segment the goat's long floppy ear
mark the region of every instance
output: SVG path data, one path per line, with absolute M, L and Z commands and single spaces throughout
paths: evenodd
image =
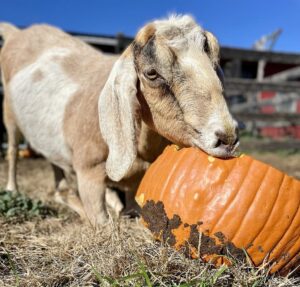
M 214 65 L 218 65 L 219 63 L 220 53 L 220 49 L 219 44 L 216 38 L 211 32 L 207 31 L 205 31 L 204 34 L 205 34 L 208 53 L 211 60 Z
M 102 136 L 109 148 L 109 152 L 106 164 L 106 170 L 107 174 L 112 180 L 117 181 L 121 180 L 129 170 L 133 163 L 137 155 L 136 140 L 136 127 L 138 124 L 136 117 L 136 112 L 138 104 L 136 96 L 137 90 L 137 75 L 134 66 L 134 61 L 130 46 L 114 65 L 107 81 L 100 95 L 98 103 L 98 107 L 100 127 Z

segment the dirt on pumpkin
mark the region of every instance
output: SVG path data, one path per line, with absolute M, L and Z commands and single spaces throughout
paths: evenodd
M 226 256 L 229 258 L 233 257 L 242 262 L 246 262 L 246 257 L 245 253 L 242 249 L 238 248 L 231 242 L 227 241 L 223 233 L 218 231 L 215 236 L 220 239 L 220 244 L 217 243 L 215 238 L 199 231 L 198 227 L 202 223 L 189 225 L 185 222 L 184 227 L 189 228 L 190 232 L 189 238 L 187 238 L 182 246 L 176 246 L 186 255 L 192 259 L 193 250 L 197 250 L 200 254 L 201 257 L 207 255 L 215 255 Z M 159 239 L 173 247 L 177 241 L 175 236 L 172 231 L 177 228 L 183 223 L 179 215 L 175 215 L 170 219 L 166 214 L 163 202 L 160 201 L 155 203 L 153 200 L 148 200 L 142 208 L 142 213 L 143 219 L 150 231 Z

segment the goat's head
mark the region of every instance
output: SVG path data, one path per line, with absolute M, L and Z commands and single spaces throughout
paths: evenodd
M 108 176 L 114 180 L 120 180 L 126 173 L 131 166 L 136 156 L 136 139 L 141 119 L 154 130 L 174 143 L 185 146 L 197 146 L 212 155 L 222 157 L 228 157 L 232 155 L 238 144 L 237 129 L 237 122 L 232 118 L 225 101 L 220 68 L 218 64 L 219 60 L 219 46 L 215 37 L 209 32 L 205 31 L 189 16 L 176 16 L 165 20 L 156 21 L 147 25 L 140 30 L 131 46 L 127 49 L 116 63 L 102 92 L 99 99 L 99 108 L 100 124 L 102 135 L 109 147 L 109 154 L 106 166 Z

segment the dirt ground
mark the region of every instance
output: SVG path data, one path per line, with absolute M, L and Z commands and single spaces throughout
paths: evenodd
M 187 286 L 300 286 L 297 278 L 274 278 L 266 277 L 263 270 L 251 269 L 240 265 L 221 272 L 198 260 L 190 260 L 169 248 L 153 241 L 152 236 L 140 223 L 138 219 L 131 219 L 124 218 L 120 220 L 112 219 L 109 225 L 100 230 L 94 230 L 89 226 L 83 225 L 76 214 L 66 208 L 53 202 L 53 190 L 54 186 L 52 170 L 50 164 L 43 159 L 21 159 L 18 166 L 18 176 L 19 190 L 31 197 L 39 199 L 58 211 L 58 216 L 49 217 L 45 219 L 38 219 L 22 222 L 0 219 L 0 286 L 114 286 L 142 286 L 180 286 L 179 283 L 202 281 L 208 285 L 183 285 Z M 256 158 L 271 164 L 295 177 L 300 178 L 300 154 L 254 154 Z M 0 160 L 0 190 L 5 187 L 7 168 L 7 161 Z M 129 275 L 127 279 L 118 284 L 111 281 L 111 278 L 120 278 Z M 153 285 L 147 285 L 147 280 L 142 276 L 144 271 L 148 274 Z
M 51 165 L 45 160 L 41 158 L 36 159 L 23 159 L 19 160 L 18 165 L 18 172 L 17 170 L 19 190 L 31 196 L 38 198 L 44 201 L 51 200 L 51 196 L 53 192 L 54 188 L 54 177 L 52 173 Z M 7 174 L 7 161 L 2 159 L 0 162 L 0 187 L 4 188 L 5 186 Z

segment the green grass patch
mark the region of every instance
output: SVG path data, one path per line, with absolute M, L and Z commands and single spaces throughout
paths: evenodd
M 161 286 L 160 283 L 156 283 L 151 280 L 151 272 L 146 270 L 146 266 L 142 262 L 138 261 L 139 271 L 123 277 L 114 278 L 107 276 L 101 275 L 92 265 L 92 271 L 94 274 L 98 283 L 102 286 L 106 283 L 107 285 L 116 287 L 131 286 L 140 287 L 144 286 L 149 287 L 157 287 Z M 189 281 L 184 283 L 168 285 L 171 287 L 211 287 L 218 283 L 218 279 L 222 276 L 224 272 L 228 270 L 227 266 L 224 265 L 219 268 L 216 271 L 212 276 L 208 277 L 203 276 L 203 278 Z
M 57 214 L 55 210 L 44 204 L 39 200 L 35 200 L 30 198 L 24 194 L 19 193 L 15 193 L 8 191 L 0 191 L 0 216 L 8 219 L 11 218 L 17 218 L 25 220 L 28 220 L 34 217 L 39 217 L 44 218 L 48 216 L 56 216 Z

